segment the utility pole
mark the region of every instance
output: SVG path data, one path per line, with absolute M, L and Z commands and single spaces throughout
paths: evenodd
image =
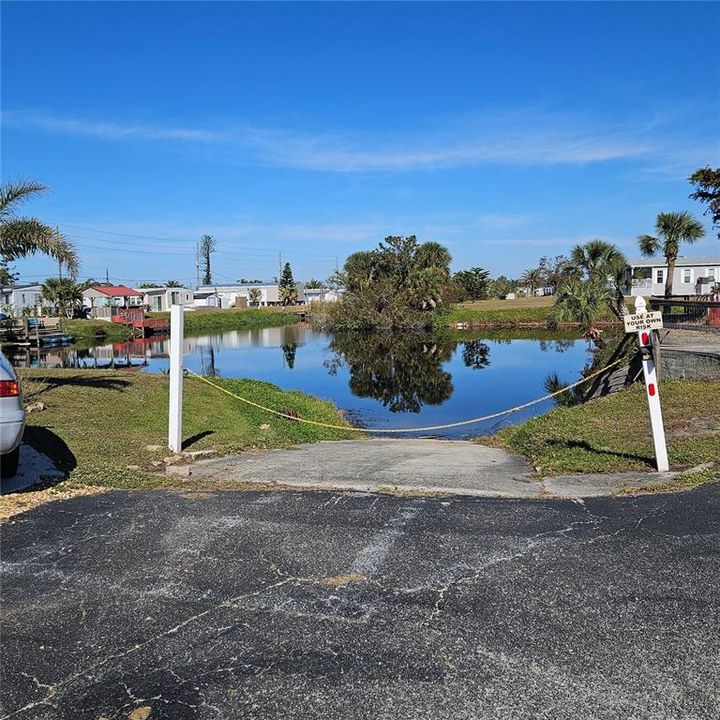
M 110 286 L 109 279 L 109 270 L 107 266 L 106 268 L 106 285 Z
M 196 244 L 195 266 L 196 268 L 196 291 L 200 286 L 200 245 L 199 240 Z
M 279 263 L 278 268 L 278 284 L 280 280 L 282 276 L 282 272 L 283 268 L 282 263 L 282 256 L 281 251 L 279 251 L 278 256 Z

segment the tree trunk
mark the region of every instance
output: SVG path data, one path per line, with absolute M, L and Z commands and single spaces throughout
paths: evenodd
M 665 298 L 668 299 L 672 297 L 674 271 L 677 255 L 666 255 L 667 263 L 667 275 L 665 285 Z M 669 316 L 672 312 L 672 306 L 666 304 L 663 309 L 663 313 Z
M 667 275 L 665 283 L 665 298 L 672 298 L 673 280 L 675 265 L 677 259 L 677 255 L 670 255 L 666 257 L 667 261 Z

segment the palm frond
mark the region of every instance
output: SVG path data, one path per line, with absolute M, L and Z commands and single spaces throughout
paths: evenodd
M 64 264 L 72 277 L 76 277 L 79 269 L 79 259 L 73 246 L 65 237 L 55 231 L 49 226 L 33 218 L 20 218 L 1 223 L 0 229 L 0 255 L 9 260 L 16 260 L 29 254 L 42 253 L 53 257 Z
M 47 191 L 48 187 L 37 181 L 24 179 L 20 179 L 3 183 L 0 187 L 0 218 L 6 218 L 13 217 L 17 206 L 30 197 Z
M 644 257 L 649 257 L 657 253 L 661 246 L 660 240 L 656 237 L 645 234 L 638 236 L 638 246 L 641 253 Z

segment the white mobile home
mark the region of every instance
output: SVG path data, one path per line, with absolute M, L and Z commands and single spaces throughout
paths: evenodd
M 263 307 L 280 305 L 279 285 L 275 284 L 270 285 L 215 285 L 199 287 L 194 295 L 212 294 L 218 297 L 218 306 L 222 308 L 235 307 Z M 305 296 L 303 284 L 297 282 L 298 304 L 303 304 Z M 257 301 L 251 299 L 250 290 L 259 290 L 259 297 Z
M 1 295 L 1 305 L 0 310 L 15 317 L 21 317 L 25 311 L 34 315 L 41 314 L 44 307 L 51 307 L 52 304 L 42 299 L 42 284 L 21 284 L 18 285 L 2 287 L 0 291 Z
M 176 304 L 183 305 L 193 305 L 193 291 L 183 287 L 159 287 L 155 288 L 145 288 L 142 290 L 143 296 L 142 304 L 149 307 L 150 311 L 156 312 L 161 311 L 169 311 L 171 306 Z
M 720 256 L 714 257 L 681 257 L 677 259 L 674 270 L 672 287 L 673 295 L 682 296 L 695 296 L 709 294 L 720 281 Z M 634 296 L 664 296 L 668 269 L 664 256 L 657 258 L 645 258 L 628 261 L 630 283 L 626 294 Z

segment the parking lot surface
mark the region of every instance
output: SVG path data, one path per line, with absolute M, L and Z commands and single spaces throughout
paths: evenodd
M 384 495 L 294 492 L 113 492 L 52 503 L 17 516 L 2 527 L 2 717 L 142 720 L 200 718 L 473 718 L 720 718 L 720 485 L 672 495 L 551 501 L 474 498 L 402 498 Z

